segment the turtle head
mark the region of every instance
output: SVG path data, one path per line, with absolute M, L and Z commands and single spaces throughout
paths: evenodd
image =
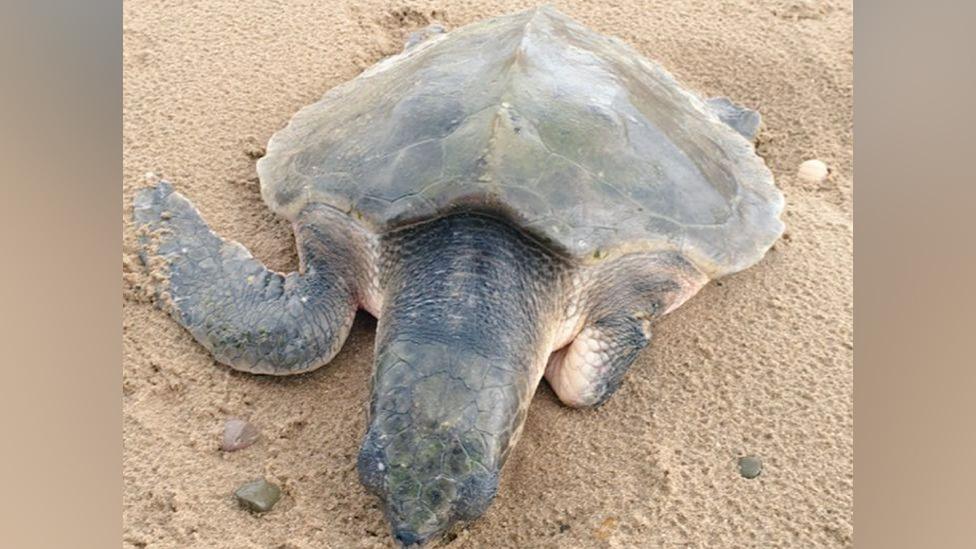
M 359 455 L 358 466 L 362 483 L 381 499 L 394 537 L 402 546 L 420 545 L 451 530 L 462 522 L 472 520 L 483 514 L 490 504 L 497 490 L 498 482 L 498 471 L 485 468 L 479 464 L 477 456 L 469 456 L 474 445 L 444 433 L 427 433 L 422 435 L 409 431 L 402 433 L 383 448 L 378 429 L 370 429 Z
M 458 523 L 475 519 L 485 512 L 497 491 L 500 469 L 521 428 L 530 395 L 527 391 L 528 380 L 510 379 L 511 383 L 485 388 L 479 378 L 495 370 L 497 375 L 512 375 L 512 365 L 501 356 L 486 358 L 457 348 L 411 341 L 386 345 L 378 358 L 371 413 L 371 424 L 359 455 L 358 465 L 361 481 L 383 501 L 394 536 L 404 545 L 419 544 L 450 529 Z
M 523 424 L 530 394 L 528 390 L 529 379 L 519 379 L 511 363 L 501 356 L 484 357 L 461 349 L 432 343 L 419 344 L 415 341 L 401 341 L 385 345 L 378 356 L 371 411 L 371 422 L 357 461 L 361 482 L 382 500 L 394 537 L 404 545 L 419 544 L 448 531 L 457 524 L 480 517 L 488 508 L 497 490 L 500 470 Z M 492 372 L 506 380 L 503 384 L 494 382 L 486 375 Z M 489 388 L 479 379 L 486 376 Z
M 497 490 L 499 474 L 523 427 L 529 402 L 542 376 L 551 345 L 550 321 L 557 316 L 555 302 L 559 273 L 554 261 L 521 233 L 502 221 L 475 215 L 455 215 L 406 229 L 389 237 L 384 244 L 383 309 L 379 319 L 369 427 L 356 464 L 363 484 L 381 499 L 394 536 L 405 546 L 419 545 L 485 513 Z

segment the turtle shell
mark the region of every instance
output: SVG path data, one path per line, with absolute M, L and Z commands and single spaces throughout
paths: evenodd
M 462 210 L 484 210 L 503 216 L 560 252 L 589 263 L 635 251 L 678 250 L 712 278 L 743 269 L 759 260 L 784 229 L 779 217 L 784 201 L 766 166 L 749 141 L 721 121 L 701 98 L 681 86 L 669 73 L 618 40 L 598 34 L 553 9 L 546 7 L 479 22 L 432 38 L 383 61 L 298 112 L 269 142 L 266 155 L 257 163 L 263 197 L 272 209 L 291 220 L 309 203 L 323 203 L 347 213 L 375 233 Z

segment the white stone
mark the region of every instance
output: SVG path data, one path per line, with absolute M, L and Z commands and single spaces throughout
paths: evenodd
M 823 161 L 816 159 L 812 159 L 801 163 L 798 169 L 797 175 L 800 180 L 807 183 L 821 183 L 826 180 L 829 173 L 828 167 Z

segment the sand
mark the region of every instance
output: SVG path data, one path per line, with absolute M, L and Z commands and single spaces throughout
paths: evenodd
M 600 410 L 580 411 L 562 407 L 544 381 L 536 393 L 522 438 L 505 469 L 499 495 L 489 513 L 461 533 L 450 547 L 847 547 L 852 545 L 853 465 L 852 174 L 853 32 L 851 2 L 810 1 L 622 2 L 555 3 L 558 7 L 596 30 L 622 38 L 706 95 L 727 95 L 760 111 L 765 119 L 758 146 L 785 194 L 787 233 L 759 265 L 713 284 L 657 325 L 653 345 L 639 357 L 619 392 Z M 326 368 L 294 378 L 253 377 L 219 365 L 176 323 L 141 297 L 130 212 L 132 196 L 149 170 L 167 178 L 194 202 L 218 233 L 240 241 L 272 269 L 294 270 L 297 258 L 289 225 L 267 210 L 260 199 L 254 163 L 262 145 L 298 109 L 400 47 L 408 32 L 436 18 L 450 28 L 530 6 L 523 2 L 258 1 L 172 2 L 129 0 L 124 3 L 123 361 L 124 547 L 344 548 L 392 546 L 382 512 L 357 481 L 355 457 L 364 428 L 375 320 L 361 315 L 341 354 Z M 238 508 L 231 494 L 238 485 L 262 474 L 282 485 L 284 496 L 271 513 L 258 517 Z M 257 445 L 229 455 L 219 452 L 221 424 L 231 415 L 251 419 L 264 433 Z M 824 183 L 806 184 L 795 176 L 800 162 L 820 157 L 832 170 Z M 751 453 L 764 459 L 763 474 L 750 481 L 739 476 L 735 459 Z

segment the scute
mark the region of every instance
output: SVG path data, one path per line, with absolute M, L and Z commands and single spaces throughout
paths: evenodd
M 599 35 L 551 8 L 546 7 L 476 23 L 429 39 L 381 62 L 297 113 L 286 127 L 275 134 L 258 166 L 263 195 L 270 207 L 290 220 L 309 202 L 328 204 L 349 214 L 377 233 L 465 208 L 497 211 L 559 250 L 587 262 L 635 251 L 678 250 L 712 278 L 737 271 L 756 263 L 782 232 L 783 198 L 764 163 L 748 140 L 722 121 L 704 101 L 678 84 L 670 74 L 616 39 Z

